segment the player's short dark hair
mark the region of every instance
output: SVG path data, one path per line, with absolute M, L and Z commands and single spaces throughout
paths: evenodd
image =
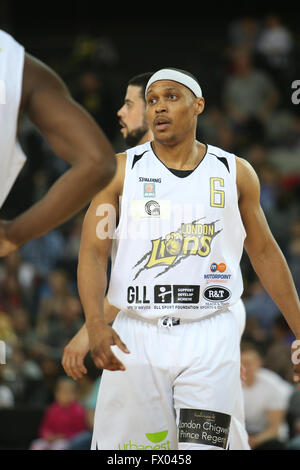
M 145 92 L 146 86 L 149 80 L 153 74 L 155 72 L 147 72 L 140 74 L 133 77 L 129 80 L 128 85 L 137 86 L 141 88 L 141 96 L 145 101 Z

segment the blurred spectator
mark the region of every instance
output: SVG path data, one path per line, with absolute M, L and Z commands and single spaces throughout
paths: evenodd
M 16 276 L 21 286 L 22 290 L 30 290 L 34 288 L 33 284 L 34 282 L 35 271 L 34 267 L 30 264 L 25 262 L 18 251 L 15 251 L 6 256 L 2 261 L 2 264 L 0 268 L 0 282 L 2 282 L 6 275 L 9 274 Z
M 277 187 L 277 197 L 276 204 L 271 211 L 267 213 L 267 219 L 271 230 L 275 237 L 278 244 L 285 254 L 290 264 L 291 259 L 289 259 L 289 247 L 291 235 L 290 230 L 291 221 L 295 216 L 297 212 L 297 208 L 293 199 L 293 191 L 283 186 L 283 182 Z
M 252 449 L 258 450 L 275 449 L 283 449 L 284 447 L 282 440 L 286 438 L 286 433 L 285 412 L 287 408 L 288 401 L 293 389 L 291 385 L 276 374 L 262 367 L 262 358 L 257 347 L 250 343 L 241 343 L 241 362 L 244 368 L 246 380 L 243 383 L 243 389 L 245 412 L 246 428 L 249 435 L 249 443 Z
M 23 307 L 13 308 L 10 314 L 11 321 L 14 332 L 16 336 L 18 346 L 21 345 L 26 355 L 30 356 L 33 349 L 37 343 L 37 336 L 35 330 L 31 325 L 30 321 L 30 317 L 27 311 Z
M 13 392 L 15 403 L 19 405 L 23 404 L 27 404 L 34 389 L 38 386 L 42 376 L 42 373 L 38 363 L 26 357 L 25 353 L 21 346 L 14 346 L 12 349 L 12 354 L 3 372 L 2 377 L 5 382 Z
M 281 314 L 275 319 L 272 331 L 272 340 L 266 352 L 264 359 L 264 367 L 275 372 L 286 381 L 292 384 L 293 382 L 293 368 L 291 360 L 291 345 L 295 338 L 290 329 L 285 319 Z
M 279 15 L 274 13 L 271 13 L 266 16 L 265 21 L 258 37 L 256 45 L 256 50 L 262 57 L 266 65 L 272 72 L 275 78 L 279 74 L 283 72 L 286 73 L 291 66 L 292 53 L 294 44 L 294 40 L 292 35 L 288 28 L 283 24 Z
M 265 351 L 269 344 L 269 339 L 266 333 L 260 326 L 258 321 L 256 317 L 251 316 L 246 316 L 245 328 L 243 333 L 242 340 L 244 342 L 250 342 L 258 347 L 261 351 Z
M 232 48 L 240 47 L 249 51 L 253 52 L 255 48 L 259 31 L 259 23 L 256 18 L 249 16 L 245 16 L 231 23 L 229 26 L 228 34 L 229 38 L 229 46 Z
M 41 237 L 30 241 L 21 247 L 20 250 L 21 255 L 25 261 L 33 265 L 40 276 L 47 276 L 51 270 L 55 269 L 59 261 L 63 258 L 65 250 L 65 240 L 59 230 L 52 230 L 52 231 Z
M 49 330 L 50 326 L 60 321 L 66 298 L 74 293 L 69 281 L 69 277 L 67 272 L 61 269 L 57 269 L 50 272 L 46 284 L 41 288 L 37 322 L 36 323 L 36 331 L 41 336 L 45 336 Z
M 225 82 L 223 90 L 223 103 L 226 111 L 234 126 L 235 131 L 245 140 L 247 144 L 254 140 L 263 141 L 265 124 L 278 102 L 278 93 L 270 78 L 262 71 L 256 69 L 253 64 L 251 56 L 246 49 L 238 49 L 232 51 L 232 69 Z
M 227 116 L 216 106 L 211 106 L 207 108 L 205 113 L 199 118 L 197 126 L 197 135 L 199 139 L 212 145 L 218 146 L 224 148 L 230 148 L 232 152 L 239 149 L 235 149 L 235 140 L 231 123 Z
M 300 450 L 300 391 L 298 387 L 294 387 L 293 392 L 290 397 L 288 404 L 287 413 L 287 420 L 289 432 L 289 438 L 285 447 L 290 450 Z
M 87 413 L 87 423 L 88 429 L 85 431 L 79 434 L 70 440 L 67 450 L 90 450 L 91 446 L 93 429 L 94 421 L 94 417 L 97 400 L 98 392 L 101 380 L 101 376 L 100 375 L 94 383 L 91 391 L 84 405 Z
M 5 311 L 5 312 L 9 313 L 12 308 L 21 307 L 23 302 L 23 294 L 22 289 L 18 279 L 17 275 L 13 273 L 7 273 L 6 275 L 0 284 L 0 309 Z
M 78 298 L 74 296 L 68 296 L 63 299 L 63 302 L 60 308 L 56 313 L 59 313 L 55 322 L 52 322 L 45 325 L 44 332 L 40 337 L 41 344 L 39 346 L 39 350 L 40 354 L 55 361 L 60 362 L 63 354 L 63 350 L 66 345 L 78 331 L 84 322 L 84 319 L 81 304 Z
M 265 333 L 267 337 L 270 337 L 271 331 L 272 326 L 274 321 L 279 315 L 278 309 L 276 305 L 268 294 L 263 287 L 259 279 L 257 279 L 248 287 L 247 292 L 248 296 L 245 300 L 245 306 L 248 318 L 252 317 L 256 319 L 258 325 Z
M 260 183 L 261 190 L 260 191 L 260 199 L 261 205 L 266 215 L 270 212 L 275 209 L 278 194 L 279 184 L 280 179 L 279 174 L 275 167 L 271 163 L 266 163 L 261 166 L 259 171 Z
M 2 365 L 0 367 L 0 410 L 4 408 L 12 408 L 14 405 L 14 397 L 12 392 L 10 388 L 6 385 L 4 380 L 3 379 L 3 374 L 5 367 L 6 366 Z
M 58 380 L 55 389 L 55 400 L 47 409 L 40 427 L 39 434 L 39 439 L 33 441 L 30 447 L 31 450 L 62 450 L 66 448 L 71 438 L 75 436 L 86 429 L 86 416 L 84 408 L 77 399 L 76 384 L 70 378 L 63 377 Z
M 0 339 L 9 345 L 13 346 L 17 344 L 17 337 L 15 332 L 14 329 L 11 317 L 5 312 L 0 311 Z

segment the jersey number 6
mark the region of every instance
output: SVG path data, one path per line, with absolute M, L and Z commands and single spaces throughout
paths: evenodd
M 224 187 L 224 178 L 213 177 L 211 178 L 210 179 L 210 206 L 213 207 L 224 208 L 225 202 L 225 192 L 218 188 L 223 187 Z

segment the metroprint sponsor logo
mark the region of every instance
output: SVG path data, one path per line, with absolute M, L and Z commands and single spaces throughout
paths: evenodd
M 143 263 L 143 265 L 135 274 L 134 281 L 139 276 L 142 271 L 153 268 L 165 266 L 165 269 L 158 273 L 155 277 L 162 275 L 175 267 L 190 256 L 196 256 L 200 259 L 208 256 L 211 251 L 211 245 L 214 239 L 223 229 L 216 230 L 216 221 L 209 223 L 198 223 L 199 219 L 189 223 L 182 223 L 179 229 L 166 235 L 164 239 L 161 237 L 151 241 L 152 245 L 151 249 L 133 266 L 133 270 Z
M 210 265 L 210 269 L 211 273 L 209 274 L 204 274 L 204 276 L 203 276 L 207 283 L 215 281 L 226 282 L 232 278 L 231 274 L 225 273 L 225 272 L 227 268 L 226 264 L 222 262 L 218 263 L 215 262 Z
M 163 431 L 154 433 L 146 433 L 145 436 L 151 444 L 140 444 L 131 440 L 129 440 L 126 442 L 118 444 L 118 449 L 121 450 L 166 450 L 170 449 L 170 441 L 166 440 L 168 433 L 168 429 Z
M 223 262 L 218 264 L 214 262 L 214 263 L 211 264 L 210 268 L 211 272 L 215 272 L 218 271 L 222 273 L 226 270 L 226 264 L 224 263 Z

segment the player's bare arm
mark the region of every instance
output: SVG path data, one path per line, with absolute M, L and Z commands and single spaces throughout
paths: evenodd
M 31 239 L 42 235 L 65 221 L 86 205 L 99 190 L 109 183 L 115 172 L 115 156 L 111 146 L 99 127 L 89 114 L 73 100 L 67 88 L 60 78 L 51 69 L 26 53 L 24 62 L 21 111 L 25 112 L 47 140 L 56 155 L 63 159 L 70 165 L 70 169 L 55 182 L 43 199 L 8 224 L 3 224 L 7 240 L 12 243 L 11 250 Z M 0 255 L 8 254 L 1 251 L 0 245 Z
M 262 284 L 282 313 L 294 334 L 299 339 L 300 337 L 300 304 L 296 289 L 288 266 L 286 260 L 273 236 L 271 232 L 260 204 L 260 187 L 258 178 L 255 172 L 249 163 L 242 159 L 237 158 L 237 185 L 239 193 L 239 207 L 244 226 L 246 231 L 245 248 L 254 269 L 261 280 Z M 294 365 L 295 375 L 300 373 L 300 366 Z
M 78 265 L 78 288 L 85 314 L 90 349 L 95 365 L 100 368 L 111 370 L 125 370 L 124 365 L 116 358 L 111 349 L 111 345 L 116 345 L 124 352 L 129 352 L 125 345 L 111 326 L 106 323 L 104 316 L 104 300 L 107 284 L 107 263 L 111 245 L 111 237 L 99 237 L 97 233 L 97 226 L 102 218 L 96 215 L 98 207 L 102 204 L 109 204 L 114 208 L 117 220 L 118 215 L 119 197 L 122 192 L 125 170 L 126 159 L 123 154 L 117 158 L 117 171 L 111 183 L 98 194 L 92 201 L 84 219 Z M 113 228 L 111 223 L 109 223 L 110 228 Z

